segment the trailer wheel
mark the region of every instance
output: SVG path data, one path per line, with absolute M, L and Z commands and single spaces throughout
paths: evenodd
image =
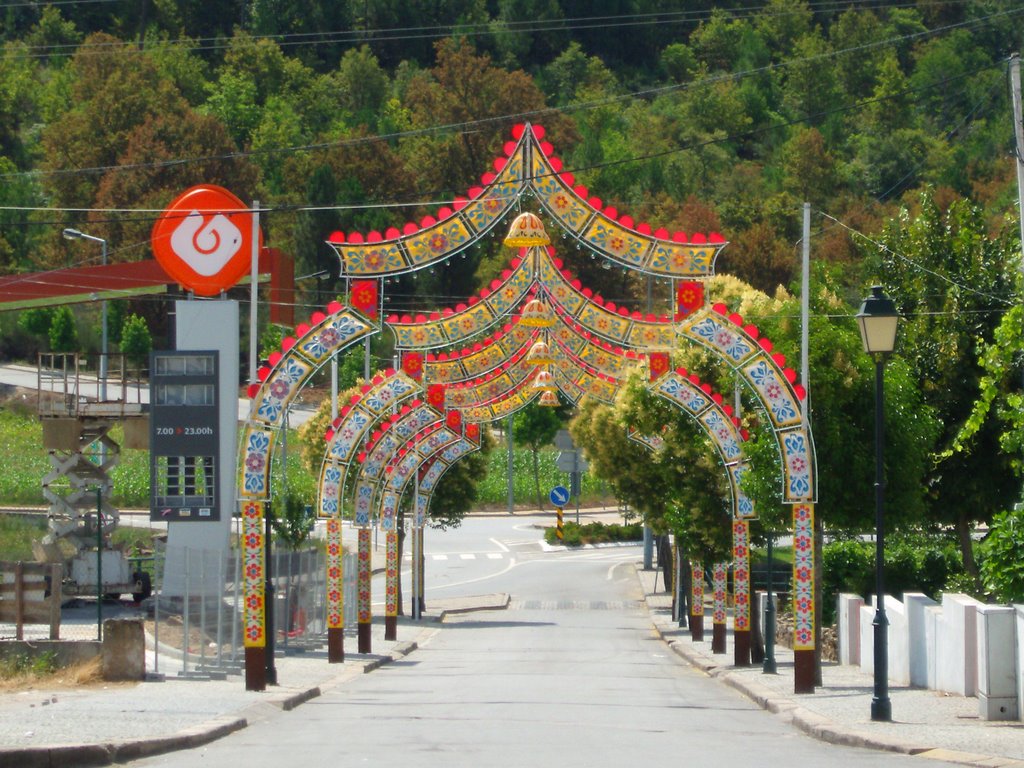
M 149 573 L 141 571 L 134 574 L 135 583 L 138 591 L 132 592 L 133 600 L 137 603 L 149 597 L 152 593 L 151 577 Z

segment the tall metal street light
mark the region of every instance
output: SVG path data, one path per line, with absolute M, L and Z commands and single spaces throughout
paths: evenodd
M 101 324 L 102 328 L 101 353 L 99 364 L 99 396 L 101 401 L 106 401 L 106 392 L 108 365 L 108 336 L 107 303 L 104 299 L 101 304 Z M 62 233 L 64 238 L 70 240 L 82 239 L 100 243 L 102 247 L 102 257 L 101 264 L 106 267 L 108 247 L 106 239 L 90 235 L 73 228 L 65 228 Z
M 873 357 L 875 362 L 875 436 L 876 469 L 875 486 L 876 518 L 876 583 L 875 596 L 876 610 L 873 622 L 874 632 L 874 693 L 871 705 L 871 719 L 875 721 L 891 721 L 891 704 L 888 693 L 888 623 L 885 612 L 884 563 L 884 478 L 883 457 L 884 435 L 884 368 L 886 360 L 894 349 L 899 318 L 894 302 L 883 293 L 881 286 L 873 286 L 871 295 L 865 299 L 856 317 L 859 327 L 865 352 Z

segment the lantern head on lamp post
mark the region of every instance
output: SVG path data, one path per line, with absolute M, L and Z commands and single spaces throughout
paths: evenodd
M 885 295 L 881 286 L 873 286 L 871 295 L 863 301 L 860 311 L 856 316 L 865 352 L 874 356 L 891 354 L 894 349 L 899 317 L 894 302 Z
M 871 719 L 875 721 L 891 721 L 891 703 L 888 693 L 888 624 L 885 612 L 884 561 L 884 466 L 883 457 L 884 435 L 884 367 L 886 359 L 894 349 L 899 318 L 894 302 L 883 293 L 881 286 L 873 286 L 871 295 L 865 299 L 856 317 L 860 331 L 864 350 L 875 359 L 875 403 L 876 463 L 875 484 L 876 528 L 876 563 L 875 614 L 873 622 L 874 658 L 874 692 L 871 705 Z

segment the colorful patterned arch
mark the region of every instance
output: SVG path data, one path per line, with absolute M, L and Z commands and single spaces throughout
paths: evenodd
M 729 421 L 714 408 L 699 413 L 686 407 L 698 397 L 688 373 L 667 371 L 669 355 L 681 337 L 703 346 L 742 376 L 767 414 L 784 464 L 783 498 L 794 507 L 794 531 L 801 546 L 803 532 L 813 526 L 814 458 L 810 432 L 798 405 L 803 393 L 793 372 L 754 328 L 719 304 L 708 309 L 703 303 L 703 286 L 694 282 L 678 285 L 680 301 L 676 317 L 645 315 L 618 307 L 581 285 L 547 246 L 521 249 L 508 270 L 476 296 L 452 309 L 416 316 L 390 316 L 383 324 L 393 331 L 411 387 L 408 400 L 426 393 L 426 401 L 396 415 L 395 426 L 363 401 L 373 396 L 364 392 L 334 428 L 336 457 L 325 457 L 322 483 L 334 482 L 338 507 L 318 506 L 321 514 L 338 514 L 353 454 L 363 457 L 355 485 L 356 518 L 360 523 L 360 560 L 372 510 L 384 502 L 381 474 L 394 463 L 403 445 L 448 408 L 456 408 L 467 424 L 502 418 L 535 398 L 531 366 L 518 364 L 535 335 L 507 321 L 531 295 L 543 298 L 559 321 L 548 336 L 549 344 L 572 364 L 552 371 L 556 384 L 571 401 L 586 395 L 608 401 L 615 398 L 627 370 L 646 356 L 656 390 L 696 417 L 726 455 L 731 451 Z M 263 550 L 256 526 L 269 488 L 269 458 L 281 416 L 310 374 L 334 353 L 380 328 L 370 321 L 381 288 L 375 279 L 431 266 L 473 245 L 489 232 L 530 193 L 563 230 L 591 252 L 633 270 L 679 281 L 709 277 L 725 240 L 719 236 L 673 234 L 633 220 L 604 205 L 565 172 L 539 127 L 522 125 L 481 185 L 419 223 L 365 235 L 335 233 L 330 240 L 341 260 L 343 276 L 353 277 L 353 304 L 367 311 L 367 316 L 337 305 L 314 316 L 260 373 L 262 383 L 249 392 L 254 404 L 243 434 L 241 497 L 254 511 L 247 525 L 247 563 Z M 247 578 L 247 647 L 262 647 L 262 586 Z M 796 650 L 804 668 L 814 640 L 807 641 L 805 586 L 813 584 L 813 566 L 807 579 L 795 583 L 797 611 Z M 740 469 L 730 473 L 732 487 L 738 487 Z M 470 345 L 456 354 L 446 351 L 454 345 Z M 380 519 L 394 520 L 384 509 Z
M 505 156 L 494 159 L 495 171 L 484 174 L 479 185 L 416 224 L 409 221 L 403 227 L 365 234 L 334 232 L 328 240 L 340 258 L 342 274 L 353 277 L 392 276 L 435 265 L 474 245 L 513 209 L 524 194 L 532 194 L 566 233 L 593 252 L 633 270 L 663 277 L 685 278 L 708 277 L 714 273 L 714 262 L 726 242 L 718 233 L 689 235 L 650 226 L 603 204 L 567 172 L 562 172 L 562 163 L 546 140 L 543 126 L 517 125 L 504 148 Z

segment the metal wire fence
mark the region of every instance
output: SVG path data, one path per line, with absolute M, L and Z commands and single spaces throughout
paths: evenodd
M 207 550 L 166 548 L 158 553 L 156 590 L 152 599 L 152 615 L 146 624 L 153 648 L 153 673 L 191 677 L 219 677 L 243 672 L 241 559 L 235 551 L 226 553 Z M 326 603 L 325 556 L 319 549 L 274 552 L 270 565 L 273 594 L 267 596 L 273 613 L 275 652 L 285 654 L 318 648 L 326 643 Z M 355 626 L 355 556 L 347 555 L 344 562 L 346 625 Z
M 63 641 L 93 641 L 101 639 L 102 621 L 113 617 L 138 616 L 144 619 L 148 645 L 147 671 L 153 674 L 212 679 L 243 672 L 241 559 L 237 552 L 161 546 L 141 567 L 151 576 L 153 595 L 140 603 L 133 602 L 130 595 L 110 596 L 98 602 L 93 596 L 64 600 L 59 612 L 58 637 Z M 312 548 L 296 551 L 275 551 L 270 562 L 272 598 L 268 592 L 268 606 L 272 606 L 275 648 L 277 654 L 299 653 L 326 645 L 326 569 L 324 552 Z M 51 623 L 16 622 L 0 620 L 0 640 L 42 640 L 54 637 Z M 356 627 L 356 556 L 347 554 L 343 559 L 345 626 Z

